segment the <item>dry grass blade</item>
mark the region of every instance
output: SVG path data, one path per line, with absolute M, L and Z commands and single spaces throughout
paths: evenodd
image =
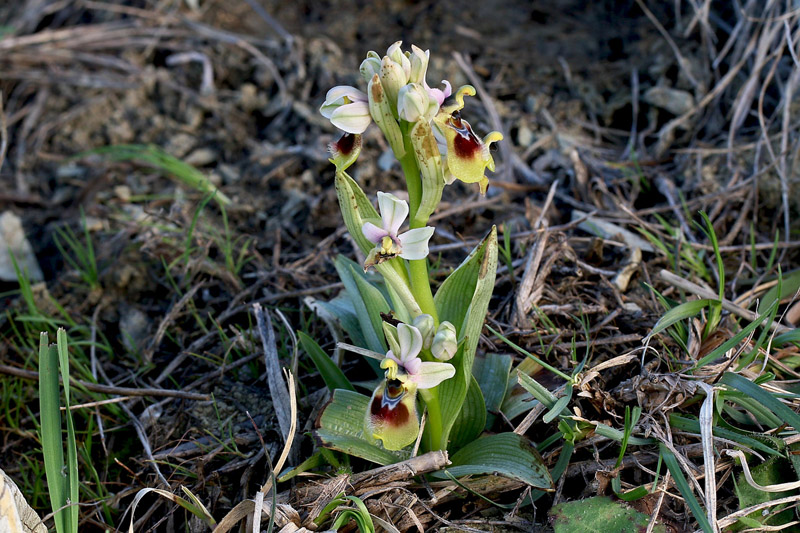
M 276 341 L 275 334 L 269 314 L 264 312 L 260 304 L 256 303 L 252 306 L 257 321 L 257 325 L 262 344 L 269 388 L 274 407 L 285 443 L 290 441 L 291 428 L 295 426 L 295 413 L 292 409 L 294 394 L 290 395 L 282 376 Z

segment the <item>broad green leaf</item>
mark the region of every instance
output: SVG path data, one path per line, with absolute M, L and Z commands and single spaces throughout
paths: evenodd
M 505 417 L 512 420 L 524 413 L 529 411 L 539 404 L 529 393 L 520 387 L 510 387 L 504 400 L 501 406 L 501 410 Z
M 441 447 L 446 449 L 451 428 L 457 417 L 466 396 L 469 383 L 472 378 L 472 367 L 477 346 L 484 323 L 494 285 L 497 263 L 497 227 L 493 227 L 490 233 L 476 248 L 459 268 L 449 276 L 438 290 L 434 299 L 440 320 L 447 320 L 456 326 L 461 344 L 457 354 L 449 361 L 456 369 L 456 375 L 442 383 L 439 388 L 443 424 Z
M 339 389 L 334 392 L 332 401 L 326 406 L 319 420 L 319 427 L 314 433 L 323 446 L 371 461 L 383 465 L 391 464 L 409 458 L 409 451 L 392 452 L 374 445 L 364 439 L 363 433 L 366 410 L 369 403 L 370 397 L 355 392 Z
M 363 335 L 359 321 L 352 302 L 345 291 L 341 291 L 339 295 L 327 302 L 308 297 L 304 301 L 315 313 L 325 320 L 335 320 L 348 335 L 355 346 L 366 346 L 366 342 Z
M 335 259 L 334 264 L 352 302 L 367 346 L 372 351 L 385 353 L 386 347 L 380 322 L 380 312 L 388 312 L 390 308 L 380 291 L 365 280 L 362 273 L 352 266 L 352 262 L 341 255 Z
M 493 236 L 496 255 L 496 231 L 494 230 L 476 247 L 457 269 L 448 276 L 436 292 L 434 300 L 440 321 L 450 321 L 459 333 L 459 339 L 463 338 L 462 331 L 462 325 L 474 296 L 483 260 Z
M 695 519 L 705 533 L 713 533 L 713 529 L 703 509 L 697 500 L 688 482 L 685 477 L 678 461 L 672 451 L 663 444 L 660 444 L 660 452 L 664 462 L 671 474 L 678 489 L 692 513 Z
M 612 499 L 606 496 L 601 496 L 575 501 L 562 503 L 555 506 L 550 510 L 549 515 L 552 522 L 554 533 L 638 533 L 646 530 L 651 517 Z M 659 533 L 666 533 L 666 528 L 661 524 L 656 524 L 652 531 Z
M 475 357 L 472 372 L 480 387 L 485 403 L 485 408 L 488 413 L 486 424 L 487 429 L 493 424 L 495 415 L 499 412 L 507 391 L 512 362 L 511 356 L 507 354 L 488 354 L 483 357 Z
M 508 432 L 487 436 L 474 441 L 461 449 L 450 457 L 452 466 L 447 469 L 452 476 L 459 477 L 469 475 L 492 474 L 500 475 L 523 482 L 535 488 L 547 490 L 552 490 L 553 484 L 551 477 L 539 454 L 527 439 L 515 433 Z M 434 477 L 444 478 L 445 474 L 435 472 Z
M 450 435 L 450 442 L 448 448 L 451 451 L 455 451 L 475 440 L 480 434 L 484 428 L 486 421 L 486 409 L 483 396 L 477 380 L 473 377 L 470 382 L 469 388 L 461 410 L 456 421 L 453 425 Z
M 798 430 L 800 429 L 800 416 L 795 411 L 785 404 L 780 401 L 776 396 L 762 388 L 748 379 L 736 374 L 727 371 L 722 377 L 719 382 L 734 388 L 745 394 L 767 409 L 784 422 Z
M 367 317 L 371 324 L 372 329 L 381 341 L 381 345 L 385 348 L 385 343 L 382 335 L 383 331 L 381 312 L 387 314 L 391 311 L 391 307 L 380 290 L 365 279 L 362 273 L 355 268 L 351 266 L 351 270 L 353 274 L 359 292 L 366 306 L 367 312 Z M 381 351 L 376 349 L 375 351 Z
M 336 389 L 355 390 L 342 371 L 319 345 L 315 340 L 302 331 L 297 332 L 299 342 L 303 348 L 310 357 L 325 382 L 328 389 L 332 392 Z
M 790 474 L 791 470 L 785 459 L 772 457 L 766 461 L 751 468 L 751 474 L 755 482 L 763 486 L 772 485 L 794 481 L 798 479 Z M 743 509 L 751 506 L 792 495 L 794 491 L 774 492 L 765 492 L 751 486 L 746 479 L 743 472 L 739 472 L 735 485 L 735 491 L 739 501 L 739 509 Z M 757 522 L 759 528 L 766 526 L 779 526 L 784 525 L 793 520 L 795 514 L 790 510 L 780 511 L 785 505 L 772 507 L 766 517 L 758 511 L 748 514 L 747 518 Z M 730 531 L 737 531 L 748 528 L 746 519 L 745 523 L 735 524 Z
M 700 313 L 703 309 L 714 303 L 718 303 L 718 300 L 708 299 L 700 299 L 682 303 L 668 310 L 657 322 L 650 333 L 645 337 L 644 341 L 648 340 L 665 329 L 674 324 L 695 316 Z
M 776 301 L 781 301 L 795 294 L 800 288 L 800 270 L 794 270 L 783 275 L 781 283 L 771 288 L 763 297 L 760 304 L 759 308 L 768 308 Z M 780 294 L 777 293 L 780 289 Z

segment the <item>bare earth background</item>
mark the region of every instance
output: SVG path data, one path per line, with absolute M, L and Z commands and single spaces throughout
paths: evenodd
M 0 464 L 42 516 L 49 511 L 37 434 L 36 349 L 39 331 L 66 326 L 75 349 L 74 377 L 118 388 L 111 394 L 75 387 L 72 404 L 94 402 L 151 387 L 182 391 L 176 398 L 153 391 L 137 398 L 83 409 L 78 415 L 84 502 L 81 532 L 128 525 L 120 520 L 139 488 L 191 489 L 218 519 L 267 480 L 266 449 L 274 459 L 283 446 L 265 379 L 262 347 L 250 309 L 254 301 L 283 313 L 285 323 L 273 312 L 279 353 L 287 365 L 298 365 L 299 437 L 290 467 L 312 455 L 314 421 L 325 400 L 324 384 L 306 355 L 295 353 L 290 331 L 305 330 L 332 352 L 333 334 L 304 304 L 305 298 L 331 299 L 341 288 L 331 261 L 339 253 L 355 258 L 338 212 L 326 146 L 338 133 L 317 111 L 329 87 L 361 84 L 357 67 L 369 49 L 381 53 L 397 39 L 432 51 L 428 82 L 474 83 L 480 91 L 463 112 L 480 136 L 495 128 L 505 133 L 487 198 L 460 184 L 446 188 L 434 243 L 434 279 L 441 280 L 494 223 L 505 246 L 489 318 L 490 325 L 558 367 L 573 368 L 572 349 L 598 363 L 635 350 L 664 311 L 644 283 L 679 301 L 686 295 L 657 274 L 665 268 L 717 291 L 708 237 L 691 222 L 706 210 L 725 254 L 727 299 L 754 310 L 761 283 L 800 265 L 797 101 L 797 14 L 781 2 L 543 1 L 480 2 L 196 0 L 23 0 L 0 5 L 0 86 L 2 109 L 0 164 L 0 212 L 19 216 L 42 274 L 21 297 L 15 272 L 0 274 L 0 385 L 2 392 Z M 518 510 L 498 510 L 474 495 L 435 507 L 424 489 L 410 486 L 372 496 L 367 502 L 403 530 L 455 527 L 547 531 L 547 510 L 556 502 L 606 493 L 617 451 L 601 439 L 583 443 L 555 493 Z M 665 417 L 696 392 L 680 380 L 635 386 L 629 381 L 644 373 L 638 357 L 602 372 L 575 402 L 584 417 L 618 427 L 625 405 L 642 405 L 651 432 L 668 430 Z M 379 132 L 371 128 L 353 175 L 368 193 L 395 188 L 401 169 L 388 166 Z M 173 503 L 150 494 L 136 508 L 136 531 L 202 528 Z M 232 200 L 224 209 L 152 162 L 159 150 L 196 168 Z M 673 487 L 659 509 L 659 519 L 673 532 L 691 527 L 686 509 Z M 693 269 L 648 243 L 620 233 L 645 228 L 677 258 L 678 242 L 700 259 Z M 282 502 L 295 507 L 301 524 L 310 506 L 297 479 L 278 486 Z M 642 484 L 657 455 L 644 453 L 623 466 L 624 483 Z M 726 317 L 715 337 L 676 358 L 701 357 L 740 329 Z M 484 493 L 513 505 L 522 488 L 488 487 Z M 700 462 L 696 440 L 675 435 L 675 443 L 690 461 Z M 581 223 L 585 214 L 614 225 L 598 238 Z M 357 358 L 346 358 L 344 368 L 353 381 L 370 378 Z M 720 516 L 736 508 L 730 487 L 718 493 Z M 509 353 L 508 347 L 487 335 L 478 352 Z M 525 433 L 535 442 L 554 430 L 539 420 Z M 678 369 L 655 357 L 646 371 L 666 373 Z M 788 304 L 784 325 L 800 324 L 800 309 Z M 652 515 L 657 498 L 636 501 L 635 508 Z M 536 378 L 556 391 L 562 385 L 544 373 Z M 411 491 L 428 504 L 397 502 Z M 544 459 L 552 468 L 559 450 L 547 450 Z M 506 430 L 517 427 L 522 418 L 499 423 Z M 777 359 L 798 355 L 790 346 Z M 372 467 L 353 460 L 353 471 Z M 679 408 L 696 415 L 698 404 Z

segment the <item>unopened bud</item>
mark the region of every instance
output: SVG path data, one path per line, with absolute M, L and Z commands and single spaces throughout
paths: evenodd
M 397 41 L 390 46 L 387 50 L 387 56 L 400 67 L 403 71 L 405 78 L 408 79 L 411 71 L 411 63 L 409 58 L 403 52 L 401 48 L 402 41 Z
M 398 93 L 403 86 L 407 84 L 408 78 L 402 67 L 395 62 L 388 56 L 385 55 L 381 63 L 380 74 L 381 83 L 389 101 L 390 106 L 396 106 Z
M 411 71 L 410 69 L 409 81 L 413 83 L 425 84 L 425 80 L 429 59 L 429 51 L 425 51 L 414 45 L 412 45 L 412 53 L 410 57 Z
M 444 320 L 439 326 L 432 342 L 431 349 L 432 354 L 439 360 L 447 361 L 454 356 L 458 348 L 457 334 L 454 325 Z
M 399 118 L 413 123 L 426 116 L 430 108 L 430 99 L 426 90 L 421 84 L 415 83 L 409 83 L 401 88 L 398 94 L 397 108 Z
M 433 317 L 427 314 L 423 314 L 416 317 L 413 321 L 412 325 L 420 331 L 423 343 L 423 349 L 430 349 L 433 339 L 435 331 Z
M 366 83 L 369 83 L 375 74 L 380 74 L 381 60 L 377 53 L 370 51 L 367 55 L 366 59 L 362 62 L 359 69 L 362 77 Z

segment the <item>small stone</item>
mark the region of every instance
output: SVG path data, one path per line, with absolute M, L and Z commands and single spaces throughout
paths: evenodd
M 687 91 L 665 87 L 658 86 L 648 89 L 643 96 L 644 101 L 652 105 L 663 109 L 675 115 L 681 115 L 691 110 L 694 106 L 694 100 L 691 94 Z
M 0 280 L 7 281 L 17 281 L 17 276 L 12 259 L 12 255 L 19 269 L 26 274 L 30 281 L 42 281 L 44 277 L 30 243 L 25 235 L 21 220 L 17 215 L 7 210 L 0 215 Z
M 533 144 L 534 136 L 532 131 L 526 124 L 521 122 L 518 129 L 517 136 L 517 140 L 518 146 L 525 148 Z
M 190 165 L 195 166 L 206 166 L 216 161 L 218 157 L 216 151 L 209 148 L 198 148 L 185 157 L 185 162 Z
M 114 194 L 121 200 L 125 202 L 129 202 L 132 196 L 132 192 L 130 188 L 126 185 L 119 185 L 114 187 Z

